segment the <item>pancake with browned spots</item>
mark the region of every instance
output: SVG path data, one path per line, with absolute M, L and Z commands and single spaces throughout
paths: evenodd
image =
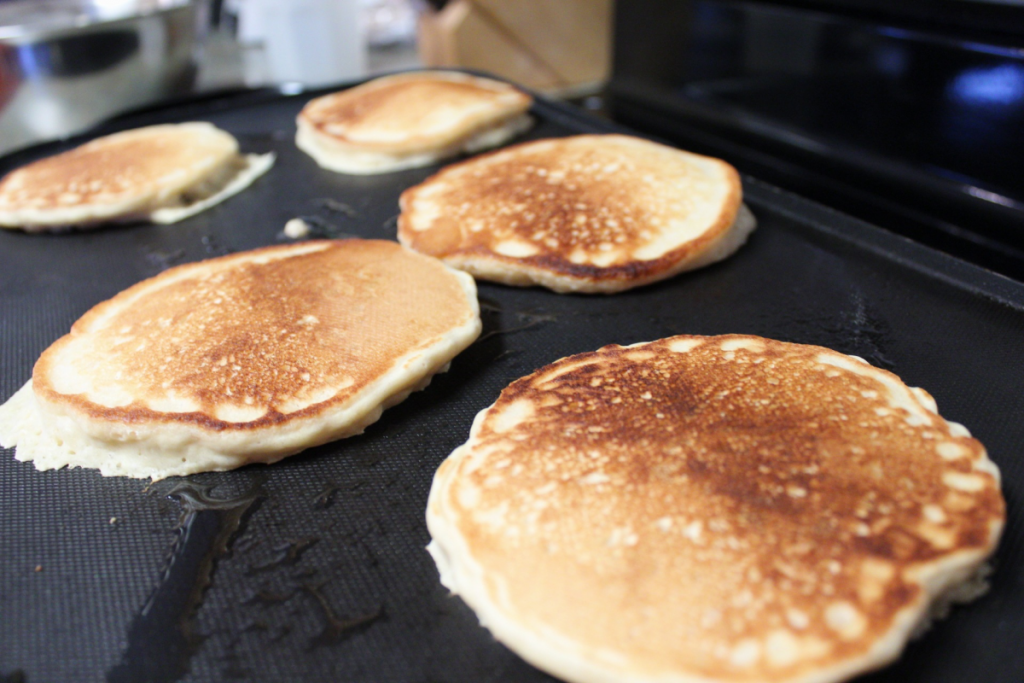
M 533 122 L 526 113 L 533 99 L 509 84 L 457 72 L 419 71 L 380 78 L 350 89 L 311 100 L 298 115 L 296 145 L 326 169 L 349 174 L 374 174 L 428 165 L 463 152 L 474 152 L 498 146 L 528 128 Z
M 473 278 L 389 241 L 346 240 L 271 247 L 177 267 L 136 285 L 91 309 L 38 359 L 30 382 L 0 409 L 0 443 L 17 446 L 17 459 L 34 461 L 41 470 L 67 465 L 99 468 L 103 474 L 160 478 L 202 471 L 231 469 L 252 462 L 273 462 L 300 450 L 361 432 L 387 408 L 424 386 L 479 334 L 480 322 Z
M 477 415 L 468 442 L 454 451 L 435 474 L 426 517 L 442 582 L 466 601 L 495 636 L 527 660 L 566 681 L 830 682 L 842 680 L 893 661 L 936 600 L 975 597 L 961 593 L 996 546 L 1006 515 L 997 468 L 964 427 L 941 418 L 930 395 L 859 359 L 822 348 L 736 335 L 716 337 L 681 336 L 628 347 L 613 346 L 565 358 L 510 384 L 491 407 Z
M 241 191 L 269 169 L 273 162 L 273 155 L 242 155 L 234 137 L 208 123 L 195 122 L 152 126 L 121 132 L 96 139 L 67 152 L 37 161 L 15 170 L 0 180 L 0 226 L 35 231 L 72 227 L 87 228 L 109 222 L 142 221 L 174 223 L 210 207 Z
M 585 135 L 525 143 L 448 167 L 402 194 L 398 238 L 406 246 L 436 257 L 477 277 L 513 285 L 541 285 L 558 292 L 616 292 L 657 281 L 726 258 L 742 245 L 757 223 L 743 203 L 739 174 L 725 162 L 624 135 Z

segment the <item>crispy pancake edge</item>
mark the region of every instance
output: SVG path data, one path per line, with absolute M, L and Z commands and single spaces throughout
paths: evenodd
M 302 120 L 299 120 L 295 140 L 297 147 L 311 157 L 320 167 L 333 172 L 354 175 L 374 175 L 427 166 L 464 153 L 470 154 L 500 146 L 531 128 L 535 121 L 528 114 L 522 113 L 500 121 L 492 126 L 479 129 L 468 136 L 447 145 L 430 150 L 410 153 L 390 153 L 370 151 L 340 144 L 335 140 L 320 133 Z

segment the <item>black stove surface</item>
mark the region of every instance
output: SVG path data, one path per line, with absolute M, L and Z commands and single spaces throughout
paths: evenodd
M 826 346 L 862 357 L 933 393 L 945 417 L 968 425 L 1002 470 L 1009 519 L 989 594 L 938 623 L 894 664 L 866 680 L 907 683 L 1019 683 L 1024 677 L 1019 645 L 1024 639 L 1024 536 L 1020 503 L 1024 495 L 1024 393 L 1024 286 L 746 177 L 743 196 L 760 223 L 747 245 L 724 262 L 616 296 L 574 296 L 482 283 L 479 289 L 484 331 L 429 387 L 389 410 L 362 435 L 313 448 L 274 464 L 150 483 L 79 469 L 39 472 L 0 449 L 0 681 L 212 682 L 225 680 L 396 683 L 553 681 L 495 641 L 463 603 L 446 592 L 424 547 L 429 539 L 423 514 L 432 477 L 441 460 L 466 439 L 473 417 L 511 381 L 563 356 L 615 343 L 627 344 L 679 334 L 745 333 Z M 275 243 L 286 219 L 312 215 L 348 234 L 393 240 L 399 193 L 437 171 L 437 166 L 363 178 L 326 172 L 294 147 L 294 117 L 310 96 L 254 93 L 165 108 L 123 119 L 102 132 L 162 122 L 207 120 L 237 135 L 245 152 L 277 152 L 278 164 L 243 193 L 175 226 L 140 225 L 55 235 L 0 232 L 0 400 L 6 400 L 28 379 L 37 356 L 91 306 L 172 265 Z M 540 101 L 532 109 L 539 122 L 526 139 L 619 129 L 560 105 Z M 82 138 L 0 158 L 0 172 L 78 143 Z

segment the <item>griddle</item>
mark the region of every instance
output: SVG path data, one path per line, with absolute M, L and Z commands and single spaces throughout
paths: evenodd
M 92 469 L 40 472 L 0 451 L 0 681 L 220 681 L 526 682 L 551 680 L 496 642 L 461 601 L 446 594 L 428 554 L 424 510 L 433 471 L 467 436 L 471 421 L 510 381 L 568 354 L 684 333 L 747 333 L 829 347 L 864 358 L 933 393 L 945 417 L 967 424 L 1002 469 L 1010 518 L 987 596 L 952 613 L 909 647 L 899 662 L 864 681 L 1013 682 L 1024 680 L 1024 566 L 1020 503 L 1024 490 L 1024 286 L 746 177 L 745 198 L 760 222 L 748 245 L 724 262 L 659 284 L 612 296 L 566 295 L 480 283 L 484 334 L 424 391 L 391 409 L 363 435 L 318 447 L 276 464 L 157 482 L 102 477 Z M 175 226 L 136 225 L 57 235 L 0 234 L 0 396 L 5 401 L 28 379 L 36 357 L 91 306 L 172 265 L 275 243 L 286 220 L 301 215 L 336 237 L 394 238 L 398 194 L 438 170 L 433 167 L 363 178 L 324 171 L 293 145 L 295 115 L 315 92 L 288 95 L 266 90 L 223 95 L 132 114 L 86 136 L 37 147 L 0 159 L 0 172 L 71 147 L 94 135 L 154 123 L 205 119 L 235 134 L 246 152 L 277 152 L 277 165 L 245 193 Z M 565 105 L 539 100 L 532 110 L 539 122 L 525 139 L 622 129 Z

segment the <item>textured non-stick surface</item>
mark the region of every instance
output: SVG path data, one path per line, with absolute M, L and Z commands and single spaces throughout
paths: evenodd
M 92 470 L 38 472 L 0 452 L 0 681 L 440 681 L 550 681 L 493 640 L 461 602 L 447 595 L 426 552 L 425 504 L 434 468 L 466 437 L 474 414 L 491 403 L 508 382 L 566 354 L 682 333 L 747 333 L 830 347 L 865 358 L 932 392 L 945 416 L 968 425 L 1002 469 L 1010 517 L 989 596 L 955 612 L 909 648 L 900 662 L 864 681 L 1017 682 L 1024 680 L 1024 568 L 1020 506 L 1024 488 L 1024 288 L 747 178 L 745 196 L 761 224 L 748 245 L 726 262 L 651 287 L 610 297 L 570 296 L 481 284 L 484 334 L 424 391 L 391 409 L 363 435 L 307 451 L 277 464 L 148 485 L 143 481 L 102 477 Z M 317 214 L 344 233 L 391 239 L 399 193 L 437 168 L 357 178 L 322 171 L 292 144 L 294 116 L 308 97 L 245 95 L 139 115 L 118 124 L 127 127 L 162 121 L 206 119 L 237 135 L 246 151 L 277 151 L 277 166 L 245 193 L 180 225 L 123 227 L 62 236 L 0 233 L 0 401 L 28 380 L 35 357 L 91 306 L 170 265 L 273 243 L 287 218 Z M 539 104 L 532 138 L 611 129 L 561 106 Z M 68 146 L 50 145 L 0 161 L 0 171 Z M 353 215 L 323 208 L 322 197 L 345 202 Z

